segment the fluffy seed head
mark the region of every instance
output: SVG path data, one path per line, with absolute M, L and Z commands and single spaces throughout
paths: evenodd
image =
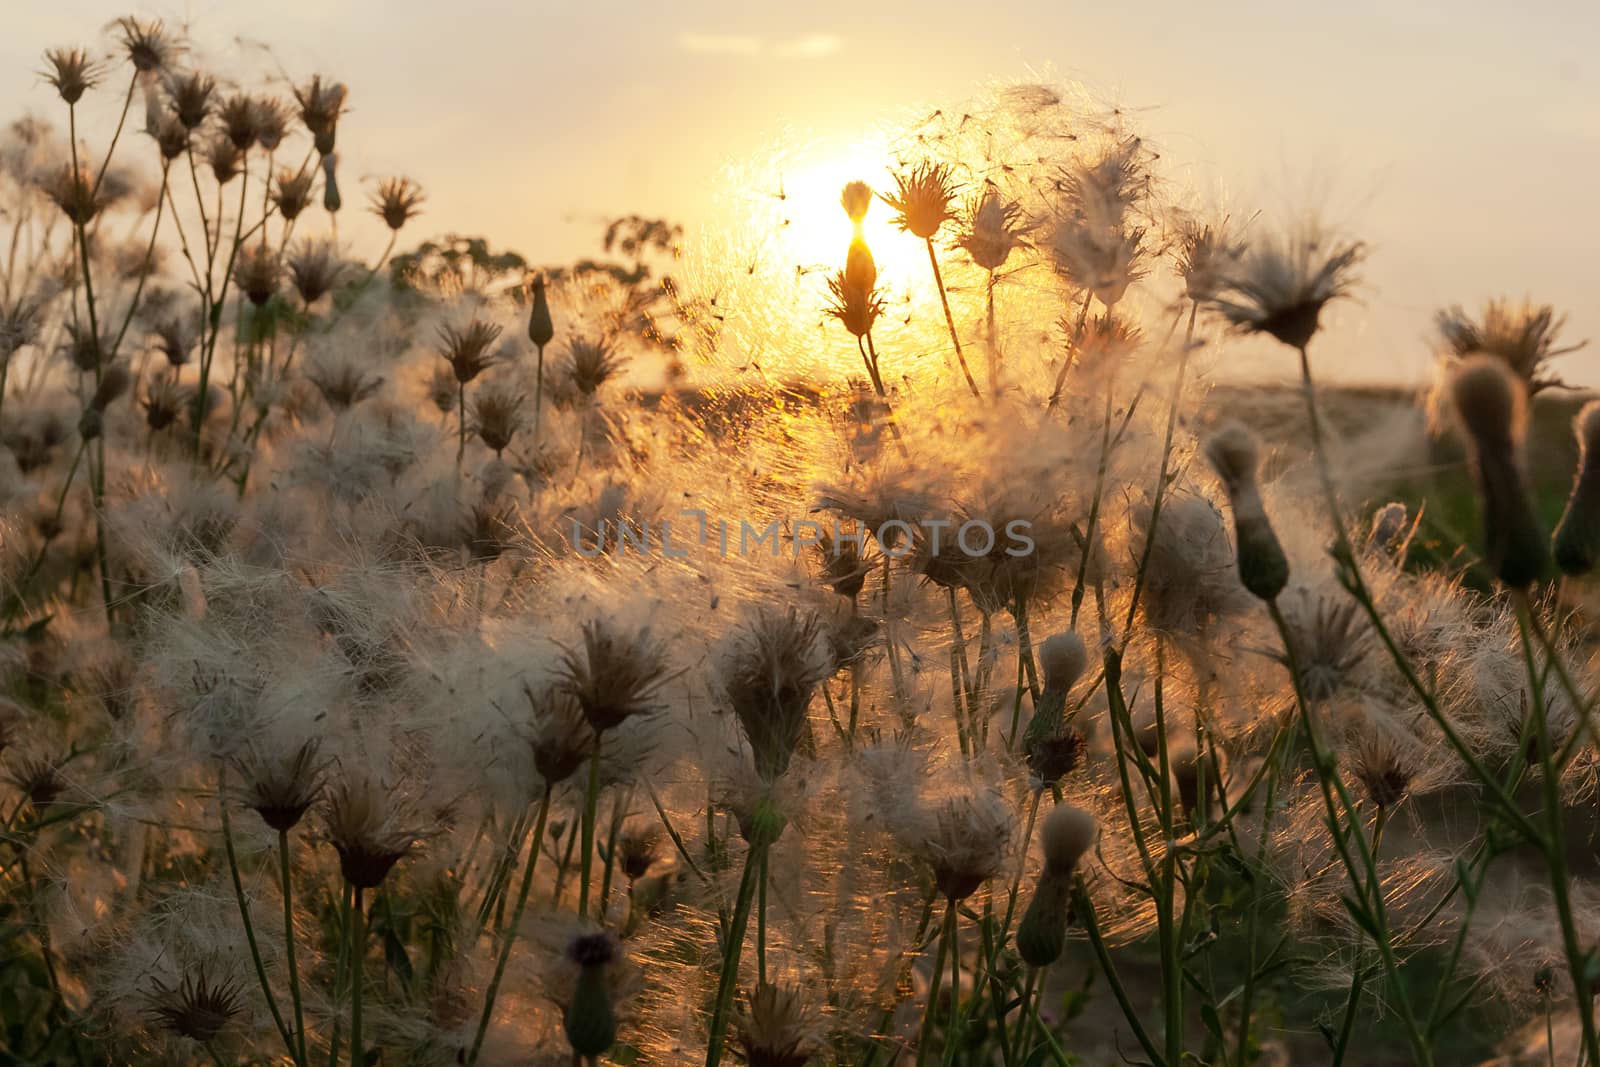
M 1067 692 L 1082 674 L 1087 665 L 1088 657 L 1084 643 L 1075 631 L 1065 631 L 1051 636 L 1041 643 L 1039 650 L 1039 661 L 1044 677 L 1045 688 Z
M 728 704 L 737 718 L 751 748 L 757 773 L 766 781 L 773 781 L 787 770 L 794 753 L 809 728 L 808 709 L 817 686 L 831 673 L 832 663 L 822 638 L 821 619 L 813 612 L 801 613 L 792 608 L 783 613 L 762 609 L 731 638 L 720 663 L 720 679 Z
M 181 124 L 192 133 L 204 125 L 212 110 L 212 99 L 216 89 L 216 79 L 200 70 L 168 75 L 165 84 L 166 92 L 173 111 Z
M 263 307 L 277 291 L 280 283 L 279 257 L 264 243 L 249 246 L 241 253 L 235 266 L 234 278 L 237 285 L 255 307 Z
M 1240 423 L 1228 423 L 1206 440 L 1204 447 L 1206 457 L 1231 496 L 1241 487 L 1254 486 L 1260 461 L 1260 444 L 1254 433 Z
M 623 362 L 614 345 L 614 341 L 606 337 L 579 337 L 568 343 L 563 369 L 572 386 L 583 398 L 592 399 L 602 386 L 620 372 Z
M 1482 504 L 1485 561 L 1495 575 L 1510 588 L 1522 588 L 1538 580 L 1547 566 L 1549 547 L 1533 507 L 1521 464 L 1520 445 L 1524 427 L 1526 403 L 1525 388 L 1501 359 L 1481 354 L 1460 361 L 1450 384 L 1459 422 L 1472 439 L 1473 462 Z
M 773 983 L 761 982 L 749 996 L 737 1024 L 737 1030 L 749 1067 L 804 1067 L 820 1051 L 825 1035 L 823 1016 L 805 987 L 798 983 Z
M 292 751 L 276 754 L 264 753 L 252 746 L 235 764 L 243 778 L 243 805 L 257 812 L 269 828 L 281 832 L 293 829 L 322 793 L 325 764 L 319 759 L 320 741 L 314 738 L 304 742 Z
M 522 408 L 526 398 L 508 383 L 491 381 L 478 391 L 472 406 L 472 427 L 486 446 L 500 456 L 522 426 Z
M 356 774 L 341 780 L 328 791 L 324 811 L 328 838 L 338 853 L 342 876 L 355 888 L 368 889 L 377 887 L 423 836 L 412 808 L 374 778 Z
M 294 91 L 302 123 L 313 136 L 315 148 L 324 157 L 334 154 L 338 120 L 344 112 L 347 94 L 346 87 L 340 83 L 324 82 L 321 74 L 316 74 L 304 87 L 297 87 Z
M 331 240 L 307 240 L 299 243 L 288 259 L 288 268 L 291 281 L 304 304 L 309 306 L 328 293 L 338 284 L 345 266 Z
M 1320 313 L 1327 303 L 1349 295 L 1357 283 L 1356 270 L 1366 254 L 1361 243 L 1336 241 L 1313 222 L 1291 232 L 1256 241 L 1236 266 L 1223 274 L 1207 305 L 1240 332 L 1268 334 L 1286 345 L 1303 349 L 1318 331 Z
M 1507 300 L 1489 300 L 1476 320 L 1458 304 L 1440 311 L 1435 318 L 1442 354 L 1447 362 L 1454 363 L 1476 355 L 1487 355 L 1499 359 L 1525 386 L 1530 395 L 1562 383 L 1550 368 L 1551 360 L 1584 347 L 1582 343 L 1561 346 L 1558 338 L 1566 320 L 1549 305 L 1535 305 L 1530 300 L 1517 305 Z
M 224 133 L 240 152 L 247 153 L 256 145 L 259 133 L 257 122 L 260 112 L 254 100 L 246 94 L 236 93 L 228 97 L 218 110 L 218 117 Z
M 1067 804 L 1057 804 L 1044 819 L 1041 830 L 1041 842 L 1044 853 L 1046 870 L 1057 875 L 1070 875 L 1082 857 L 1094 843 L 1097 833 L 1097 825 L 1094 816 L 1087 811 Z
M 1020 205 L 1003 199 L 997 186 L 987 181 L 982 192 L 969 206 L 966 221 L 958 243 L 980 268 L 993 272 L 1003 267 L 1013 251 L 1026 243 L 1022 237 L 1022 213 Z
M 958 901 L 966 899 L 1000 871 L 1004 863 L 1012 831 L 1013 818 L 1010 808 L 997 793 L 960 794 L 943 800 L 934 813 L 934 830 L 922 841 L 920 850 L 932 869 L 937 887 L 947 900 Z
M 856 180 L 848 183 L 843 187 L 840 200 L 842 207 L 852 222 L 858 224 L 862 223 L 873 199 L 873 191 L 865 181 Z
M 159 20 L 145 21 L 126 15 L 115 22 L 125 54 L 138 72 L 146 74 L 163 71 L 180 50 L 178 44 L 168 36 L 163 23 Z
M 668 663 L 664 647 L 654 641 L 647 629 L 627 630 L 603 620 L 593 620 L 583 627 L 583 650 L 564 650 L 558 674 L 560 686 L 576 700 L 596 735 L 616 728 L 629 719 L 651 715 L 659 708 L 658 694 L 668 677 Z
M 1478 442 L 1495 446 L 1510 446 L 1521 437 L 1525 415 L 1525 393 L 1504 361 L 1491 356 L 1480 354 L 1462 360 L 1451 379 L 1451 391 L 1457 415 L 1464 430 Z

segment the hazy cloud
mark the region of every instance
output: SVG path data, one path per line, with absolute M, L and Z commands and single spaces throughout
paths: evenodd
M 813 59 L 827 57 L 842 48 L 842 40 L 833 34 L 813 33 L 773 40 L 754 35 L 714 33 L 682 32 L 676 38 L 677 47 L 686 52 L 708 55 L 745 56 L 769 55 L 786 59 Z

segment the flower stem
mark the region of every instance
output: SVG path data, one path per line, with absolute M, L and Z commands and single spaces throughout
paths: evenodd
M 276 1003 L 257 942 L 237 860 L 232 834 L 225 787 L 225 772 L 219 771 L 218 794 L 225 851 L 238 908 L 254 968 L 272 1019 L 292 1059 L 296 1056 L 296 1047 Z
M 363 888 L 356 885 L 353 892 L 353 905 L 350 912 L 352 967 L 351 1046 L 350 1061 L 351 1067 L 365 1067 L 365 1057 L 362 1028 L 363 977 L 366 933 L 364 919 Z
M 940 297 L 945 318 L 960 369 L 971 392 L 975 398 L 982 396 L 966 362 L 953 317 L 932 239 L 928 237 L 925 241 L 933 274 Z
M 739 962 L 760 870 L 765 858 L 767 842 L 758 837 L 751 844 L 746 856 L 734 912 L 724 947 L 722 964 L 709 1037 L 705 1067 L 716 1067 L 720 1063 L 734 990 L 737 984 Z
M 596 733 L 590 763 L 581 830 L 582 836 L 580 862 L 580 893 L 578 905 L 579 918 L 588 917 L 592 874 L 595 828 L 599 788 L 601 748 L 601 737 Z
M 529 853 L 511 920 L 506 928 L 496 963 L 496 967 L 485 997 L 483 1010 L 466 1065 L 472 1067 L 476 1062 L 492 1017 L 495 1002 L 519 928 L 533 882 L 536 865 L 541 849 L 551 803 L 552 787 L 547 784 L 540 805 Z
M 281 888 L 284 910 L 284 933 L 286 958 L 294 1017 L 294 1034 L 297 1039 L 299 1053 L 296 1062 L 302 1065 L 309 1063 L 305 1039 L 302 998 L 297 968 L 295 946 L 296 940 L 292 896 L 288 830 L 283 828 L 279 832 L 279 849 Z

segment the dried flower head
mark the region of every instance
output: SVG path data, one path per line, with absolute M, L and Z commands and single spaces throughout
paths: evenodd
M 870 186 L 864 181 L 856 180 L 847 183 L 842 189 L 840 202 L 845 212 L 852 222 L 859 225 L 863 222 L 872 202 L 873 192 Z
M 108 200 L 104 193 L 96 191 L 94 177 L 86 168 L 66 164 L 48 175 L 42 183 L 43 191 L 74 226 L 87 226 L 107 204 Z
M 204 149 L 204 157 L 218 185 L 226 185 L 240 174 L 244 156 L 225 134 L 217 133 Z
M 164 111 L 150 133 L 154 138 L 163 161 L 170 163 L 185 155 L 192 147 L 192 136 L 190 131 L 171 111 Z
M 1237 560 L 1241 582 L 1249 592 L 1263 600 L 1273 601 L 1287 584 L 1289 573 L 1288 561 L 1265 510 L 1257 481 L 1259 462 L 1259 443 L 1254 434 L 1240 424 L 1232 423 L 1223 427 L 1205 442 L 1205 453 L 1229 496 L 1234 516 Z
M 489 351 L 504 329 L 500 325 L 473 318 L 465 328 L 446 323 L 438 328 L 441 355 L 452 368 L 457 382 L 464 385 L 471 382 L 496 362 L 495 355 Z
M 955 218 L 952 207 L 956 194 L 956 186 L 950 164 L 922 161 L 895 174 L 896 190 L 894 194 L 880 194 L 880 198 L 898 213 L 892 222 L 903 230 L 925 240 L 933 239 L 945 221 Z
M 1301 589 L 1300 595 L 1288 599 L 1283 605 L 1283 614 L 1302 690 L 1309 701 L 1325 701 L 1341 690 L 1371 654 L 1371 628 L 1359 604 L 1350 598 L 1333 599 Z M 1290 665 L 1288 653 L 1277 656 L 1286 667 Z
M 1552 373 L 1550 364 L 1555 358 L 1582 349 L 1584 342 L 1561 346 L 1558 338 L 1566 320 L 1549 305 L 1536 305 L 1527 300 L 1518 306 L 1507 300 L 1490 300 L 1485 305 L 1480 319 L 1475 319 L 1458 304 L 1437 312 L 1436 319 L 1442 357 L 1450 366 L 1473 355 L 1489 355 L 1501 360 L 1522 381 L 1530 397 L 1547 388 L 1563 386 L 1560 378 Z
M 390 788 L 370 777 L 357 774 L 345 778 L 328 789 L 324 807 L 327 835 L 339 856 L 342 875 L 349 884 L 359 889 L 376 888 L 424 835 L 412 808 Z
M 1265 333 L 1289 346 L 1303 349 L 1317 332 L 1321 310 L 1329 302 L 1348 295 L 1357 283 L 1355 271 L 1366 254 L 1362 243 L 1335 241 L 1314 222 L 1295 231 L 1256 241 L 1236 267 L 1226 272 L 1206 305 L 1241 332 Z
M 337 412 L 345 411 L 375 394 L 382 386 L 385 380 L 383 376 L 370 372 L 360 359 L 347 353 L 333 352 L 306 362 L 305 375 L 316 387 L 327 404 Z
M 756 771 L 764 781 L 773 782 L 785 772 L 809 728 L 808 710 L 817 686 L 832 673 L 832 661 L 823 639 L 821 619 L 813 612 L 800 613 L 791 607 L 785 613 L 761 609 L 732 636 L 721 658 L 719 673 L 722 689 L 751 749 Z
M 1573 424 L 1578 450 L 1578 461 L 1573 483 L 1564 511 L 1553 536 L 1554 557 L 1562 572 L 1569 575 L 1588 574 L 1600 558 L 1600 401 L 1591 401 L 1578 412 Z
M 234 93 L 227 98 L 218 110 L 218 118 L 224 134 L 241 153 L 247 153 L 256 145 L 259 133 L 258 120 L 260 111 L 255 100 L 246 94 Z
M 1180 221 L 1174 259 L 1176 272 L 1183 281 L 1187 298 L 1197 304 L 1205 304 L 1215 297 L 1229 275 L 1237 269 L 1246 252 L 1247 244 L 1229 234 L 1227 217 L 1213 223 L 1187 217 Z
M 1486 564 L 1501 581 L 1513 588 L 1523 588 L 1543 575 L 1549 550 L 1532 503 L 1522 466 L 1521 446 L 1526 420 L 1526 393 L 1522 382 L 1501 358 L 1481 353 L 1460 361 L 1451 380 L 1451 393 L 1460 425 L 1471 439 L 1474 467 L 1482 501 Z
M 31 806 L 36 813 L 42 812 L 58 801 L 68 788 L 68 783 L 62 772 L 64 760 L 20 751 L 13 754 L 7 765 L 4 778 Z
M 394 177 L 382 180 L 371 204 L 371 211 L 383 220 L 391 231 L 400 231 L 408 221 L 421 213 L 421 205 L 426 197 L 419 186 L 406 177 Z
M 625 826 L 618 840 L 617 852 L 619 867 L 630 882 L 634 882 L 643 877 L 661 857 L 660 847 L 662 834 L 659 824 L 653 821 L 646 821 Z
M 195 329 L 189 320 L 179 315 L 161 320 L 154 328 L 152 334 L 156 348 L 174 368 L 182 367 L 188 362 L 198 339 Z
M 506 381 L 490 381 L 477 392 L 472 408 L 473 428 L 485 445 L 500 456 L 523 426 L 522 411 L 526 397 Z
M 776 984 L 762 981 L 750 994 L 736 1023 L 738 1038 L 750 1067 L 805 1067 L 823 1048 L 826 1032 L 824 1016 L 805 986 L 799 983 Z
M 1060 178 L 1061 198 L 1048 246 L 1057 270 L 1073 286 L 1096 297 L 1107 310 L 1118 304 L 1131 284 L 1145 273 L 1141 265 L 1145 227 L 1133 223 L 1134 212 L 1144 200 L 1149 182 L 1145 148 L 1139 138 L 1129 136 L 1107 146 L 1099 156 L 1070 166 Z
M 583 625 L 583 650 L 564 650 L 558 677 L 561 687 L 575 698 L 596 735 L 613 729 L 632 718 L 651 715 L 659 708 L 658 693 L 668 679 L 668 663 L 665 648 L 653 639 L 647 629 L 628 630 L 598 618 Z
M 167 985 L 158 979 L 153 981 L 148 997 L 147 1015 L 154 1024 L 176 1035 L 204 1044 L 212 1042 L 243 1009 L 242 987 L 236 980 L 228 979 L 212 982 L 203 967 L 184 975 L 177 985 Z
M 171 107 L 179 122 L 188 130 L 192 132 L 203 126 L 210 115 L 216 87 L 215 78 L 201 71 L 195 70 L 182 73 L 169 74 L 165 81 L 166 93 Z
M 287 131 L 288 112 L 286 106 L 279 98 L 258 96 L 252 98 L 253 122 L 256 143 L 269 153 L 277 151 Z
M 834 593 L 852 600 L 858 597 L 864 585 L 870 566 L 864 559 L 866 532 L 856 527 L 846 535 L 835 538 L 831 530 L 823 529 L 814 548 L 821 565 L 824 582 Z
M 876 288 L 877 270 L 870 250 L 863 240 L 856 238 L 848 248 L 846 268 L 827 280 L 832 300 L 826 310 L 829 315 L 838 319 L 852 336 L 861 338 L 870 334 L 885 308 L 885 302 Z
M 331 291 L 338 283 L 345 269 L 345 265 L 332 242 L 327 240 L 306 240 L 297 244 L 288 260 L 288 268 L 292 284 L 305 305 L 309 306 Z
M 160 20 L 145 21 L 126 15 L 115 22 L 124 52 L 137 71 L 142 74 L 162 72 L 181 50 L 177 42 L 168 36 L 164 24 Z
M 316 151 L 324 157 L 334 154 L 338 121 L 344 112 L 347 95 L 346 87 L 341 83 L 324 83 L 322 76 L 317 73 L 306 86 L 296 88 L 294 92 L 299 108 L 299 116 L 306 129 L 312 134 Z
M 937 887 L 948 901 L 961 901 L 975 893 L 982 885 L 1000 872 L 1008 851 L 1014 822 L 1013 813 L 1002 797 L 995 791 L 971 794 L 959 794 L 941 801 L 934 814 L 934 828 L 920 843 L 919 852 L 932 869 Z
M 89 89 L 97 85 L 102 75 L 100 65 L 82 48 L 51 49 L 44 54 L 49 68 L 41 76 L 56 89 L 61 99 L 70 105 L 76 104 Z
M 320 759 L 320 741 L 314 738 L 305 741 L 292 751 L 265 754 L 251 745 L 246 755 L 235 761 L 243 780 L 243 805 L 258 813 L 269 828 L 282 833 L 294 828 L 320 796 L 324 784 L 323 775 L 327 765 Z
M 234 270 L 234 281 L 254 306 L 261 307 L 271 300 L 280 285 L 280 270 L 278 255 L 264 243 L 246 247 L 239 255 Z
M 1023 238 L 1022 209 L 1018 203 L 1004 200 L 996 184 L 986 181 L 982 193 L 969 205 L 963 229 L 957 242 L 980 268 L 993 272 L 1003 267 L 1013 251 L 1027 244 Z
M 173 425 L 182 414 L 189 399 L 188 392 L 176 377 L 164 375 L 149 379 L 145 385 L 143 398 L 140 402 L 145 415 L 148 428 L 156 433 Z
M 615 348 L 615 342 L 607 337 L 576 337 L 568 343 L 563 368 L 571 384 L 583 398 L 592 399 L 604 384 L 622 370 L 623 361 Z
M 532 748 L 535 768 L 547 785 L 554 786 L 566 781 L 581 769 L 593 750 L 593 735 L 582 707 L 572 693 L 557 684 L 536 690 L 529 686 L 523 688 L 531 707 Z
M 278 172 L 271 195 L 272 201 L 281 216 L 287 221 L 293 221 L 309 206 L 315 171 L 307 169 L 295 170 L 284 168 Z

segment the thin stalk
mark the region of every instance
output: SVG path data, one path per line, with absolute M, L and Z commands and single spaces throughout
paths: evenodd
M 959 366 L 969 389 L 975 398 L 982 397 L 966 362 L 951 310 L 933 242 L 930 236 L 925 242 L 932 270 L 949 332 Z
M 219 771 L 218 795 L 225 852 L 238 908 L 255 972 L 272 1019 L 292 1059 L 296 1056 L 297 1049 L 280 1012 L 268 978 L 255 933 L 248 903 L 245 895 L 233 840 L 225 786 L 225 771 Z
M 1075 325 L 1068 350 L 1055 380 L 1052 392 L 1047 405 L 1047 410 L 1053 410 L 1059 403 L 1067 376 L 1076 359 L 1077 349 L 1080 342 L 1093 296 L 1093 292 L 1086 292 Z
M 533 423 L 533 440 L 535 447 L 539 444 L 540 436 L 542 409 L 543 373 L 545 350 L 545 345 L 537 345 L 535 405 Z
M 724 949 L 709 1038 L 705 1067 L 716 1067 L 721 1061 L 733 995 L 737 982 L 739 962 L 756 888 L 756 882 L 768 845 L 760 839 L 752 842 L 746 856 L 734 912 Z
M 916 1061 L 917 1067 L 922 1067 L 932 1042 L 938 997 L 943 971 L 944 962 L 949 949 L 956 920 L 956 902 L 952 899 L 947 899 L 946 911 L 936 952 L 918 1045 Z
M 580 893 L 577 913 L 581 919 L 588 916 L 596 819 L 600 777 L 601 739 L 596 733 L 590 763 L 581 828 L 582 838 L 580 861 Z
M 493 1009 L 526 906 L 543 840 L 551 805 L 552 787 L 547 783 L 541 800 L 530 849 L 510 923 L 503 931 L 504 935 L 497 958 L 495 970 L 486 994 L 482 1014 L 465 1067 L 473 1067 L 477 1060 L 492 1017 Z
M 765 985 L 767 972 L 766 965 L 767 915 L 769 872 L 769 850 L 762 849 L 758 876 L 757 933 L 758 982 Z
M 296 940 L 291 882 L 291 871 L 288 830 L 279 830 L 278 841 L 279 847 L 281 890 L 284 909 L 284 931 L 286 959 L 294 1017 L 294 1033 L 297 1039 L 299 1053 L 296 1062 L 302 1065 L 309 1064 L 306 1043 L 302 998 L 296 959 Z
M 350 1060 L 351 1067 L 365 1067 L 366 1060 L 363 1039 L 363 1021 L 362 1017 L 364 964 L 366 934 L 362 886 L 355 886 L 353 896 L 353 906 L 350 913 L 350 921 L 352 941 L 352 963 L 351 1051 Z

